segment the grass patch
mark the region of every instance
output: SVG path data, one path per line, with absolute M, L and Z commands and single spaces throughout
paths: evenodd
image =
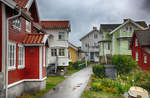
M 68 74 L 66 75 L 70 76 L 76 72 L 80 71 L 79 70 L 71 69 L 73 70 L 68 70 Z
M 46 89 L 38 93 L 32 95 L 28 94 L 26 94 L 18 98 L 38 98 L 49 91 L 54 87 L 65 79 L 65 77 L 56 76 L 54 77 L 48 77 L 46 80 Z
M 82 94 L 83 98 L 124 98 L 124 97 L 120 95 L 116 95 L 115 93 L 115 95 L 110 93 L 102 92 L 90 91 L 86 91 Z

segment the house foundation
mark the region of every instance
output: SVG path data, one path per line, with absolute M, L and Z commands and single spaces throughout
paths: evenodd
M 8 98 L 17 98 L 15 97 L 20 96 L 24 93 L 28 93 L 32 94 L 43 90 L 46 88 L 46 79 L 42 80 L 44 81 L 24 81 L 20 83 L 19 83 L 16 85 L 8 88 Z

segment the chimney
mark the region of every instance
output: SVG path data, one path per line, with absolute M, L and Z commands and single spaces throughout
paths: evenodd
M 93 30 L 97 30 L 97 27 L 93 27 Z
M 123 19 L 124 23 L 125 22 L 131 19 Z

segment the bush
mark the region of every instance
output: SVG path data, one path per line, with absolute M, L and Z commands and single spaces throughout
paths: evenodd
M 112 57 L 112 62 L 115 66 L 116 67 L 119 74 L 125 74 L 131 72 L 132 70 L 137 68 L 137 62 L 132 59 L 132 57 L 124 55 L 116 55 Z
M 127 92 L 131 86 L 130 84 L 126 83 L 119 79 L 118 80 L 114 80 L 106 78 L 100 79 L 99 80 L 95 78 L 93 79 L 96 79 L 96 81 L 94 80 L 92 83 L 92 90 L 95 91 L 99 91 L 108 92 L 114 94 L 124 94 L 124 92 Z
M 105 77 L 105 70 L 103 65 L 97 65 L 92 67 L 93 69 L 93 73 L 97 76 L 102 78 Z
M 85 62 L 86 61 L 79 61 L 75 62 L 69 62 L 69 66 L 68 69 L 72 70 L 76 69 L 74 70 L 79 70 L 85 67 L 86 67 Z

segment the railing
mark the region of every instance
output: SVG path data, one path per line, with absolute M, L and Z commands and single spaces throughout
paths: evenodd
M 119 37 L 132 37 L 132 34 L 134 33 L 130 32 L 120 32 L 119 35 Z

